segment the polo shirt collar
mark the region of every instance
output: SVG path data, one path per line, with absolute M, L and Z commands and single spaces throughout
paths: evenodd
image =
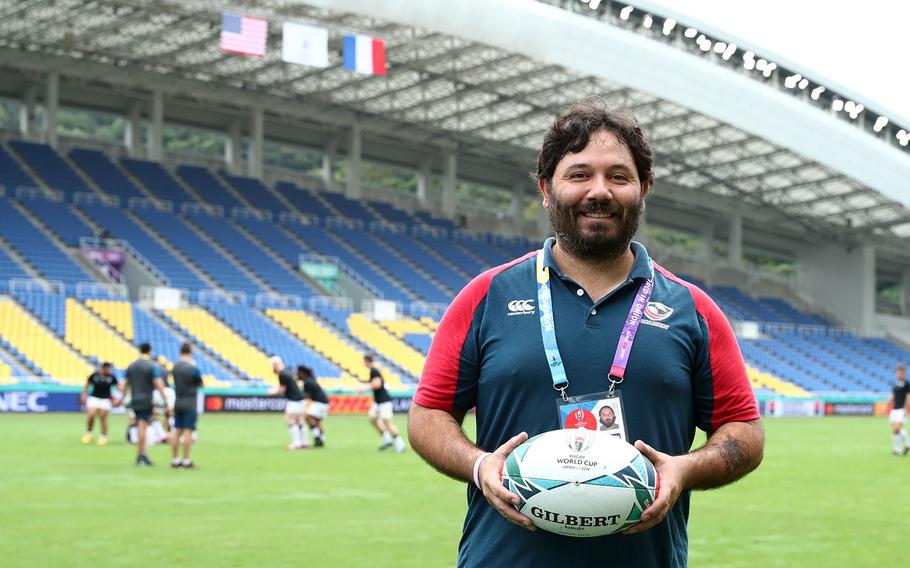
M 634 262 L 629 275 L 629 280 L 653 278 L 653 264 L 644 245 L 636 241 L 631 241 L 630 246 L 635 258 Z M 550 237 L 545 242 L 543 246 L 544 257 L 543 262 L 545 266 L 554 271 L 560 278 L 565 279 L 565 276 L 559 268 L 555 260 L 552 249 L 556 241 L 556 237 Z

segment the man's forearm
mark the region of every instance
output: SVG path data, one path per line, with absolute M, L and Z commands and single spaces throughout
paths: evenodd
M 764 430 L 760 420 L 745 422 L 734 422 L 723 425 L 714 432 L 703 447 L 684 456 L 685 472 L 685 489 L 711 489 L 734 482 L 756 468 L 762 460 L 764 447 Z
M 471 481 L 473 477 L 473 463 L 484 452 L 469 441 L 456 418 L 447 412 L 428 408 L 413 403 L 408 420 L 408 439 L 412 448 L 437 470 L 451 477 L 464 481 Z

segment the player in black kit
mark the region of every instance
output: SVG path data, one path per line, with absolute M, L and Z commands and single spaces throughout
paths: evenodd
M 269 390 L 269 394 L 282 396 L 287 399 L 285 410 L 285 417 L 292 443 L 286 448 L 293 450 L 308 448 L 309 444 L 304 444 L 303 433 L 304 396 L 299 387 L 293 372 L 285 367 L 283 360 L 278 356 L 272 356 L 269 360 L 275 373 L 278 377 L 279 385 Z
M 380 371 L 374 365 L 373 356 L 368 354 L 363 357 L 364 365 L 369 369 L 370 377 L 369 383 L 360 390 L 365 391 L 373 390 L 374 401 L 368 413 L 371 424 L 375 427 L 382 437 L 382 444 L 378 450 L 384 450 L 394 445 L 396 452 L 400 453 L 405 450 L 405 445 L 393 420 L 393 410 L 392 399 L 384 385 L 384 379 Z
M 324 428 L 322 422 L 329 412 L 329 400 L 323 389 L 318 383 L 311 369 L 304 365 L 298 365 L 297 370 L 297 377 L 301 382 L 305 397 L 310 401 L 305 410 L 305 416 L 306 422 L 313 432 L 316 447 L 324 447 Z M 305 428 L 303 438 L 305 444 L 309 444 L 309 435 Z
M 101 435 L 98 440 L 97 445 L 108 445 L 108 415 L 113 406 L 111 392 L 118 384 L 117 378 L 113 375 L 111 363 L 104 361 L 99 370 L 90 375 L 80 395 L 80 403 L 85 405 L 87 410 L 87 429 L 81 440 L 83 444 L 88 444 L 92 441 L 95 415 L 99 416 L 100 422 Z
M 892 408 L 889 417 L 891 423 L 893 436 L 893 455 L 906 455 L 910 450 L 910 443 L 905 425 L 907 417 L 910 413 L 910 384 L 906 380 L 906 370 L 904 366 L 897 366 L 896 371 L 896 380 L 892 385 L 892 390 L 888 401 Z

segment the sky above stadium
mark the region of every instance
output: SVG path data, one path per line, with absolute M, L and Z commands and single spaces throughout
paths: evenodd
M 648 0 L 645 4 L 666 8 L 678 14 L 677 18 L 684 24 L 683 15 L 689 15 L 708 25 L 723 30 L 749 43 L 758 52 L 763 47 L 797 65 L 811 78 L 826 78 L 846 88 L 871 107 L 873 102 L 883 111 L 903 118 L 904 123 L 910 122 L 910 79 L 907 38 L 910 33 L 910 3 L 892 0 L 865 0 L 861 2 L 848 2 L 840 0 L 763 0 L 759 2 L 740 0 Z

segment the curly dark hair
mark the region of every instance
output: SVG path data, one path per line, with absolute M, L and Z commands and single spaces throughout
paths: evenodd
M 640 182 L 652 184 L 654 177 L 652 168 L 653 152 L 650 143 L 641 128 L 636 118 L 631 112 L 610 110 L 605 99 L 594 95 L 573 104 L 557 118 L 546 132 L 537 162 L 537 170 L 530 175 L 537 181 L 543 180 L 550 185 L 558 162 L 567 154 L 580 152 L 586 147 L 592 134 L 601 130 L 609 130 L 629 149 L 635 163 Z

